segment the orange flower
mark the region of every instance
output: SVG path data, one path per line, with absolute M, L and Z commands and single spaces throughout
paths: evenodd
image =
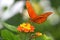
M 38 32 L 36 32 L 35 35 L 38 36 L 42 36 L 42 33 Z
M 33 26 L 28 23 L 23 23 L 19 25 L 17 29 L 18 31 L 23 32 L 34 32 L 34 28 L 35 30 L 34 26 Z

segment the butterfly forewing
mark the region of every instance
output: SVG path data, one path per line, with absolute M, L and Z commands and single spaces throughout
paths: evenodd
M 38 16 L 36 14 L 34 11 L 32 6 L 29 1 L 26 1 L 26 7 L 28 11 L 28 13 L 31 19 L 33 19 Z

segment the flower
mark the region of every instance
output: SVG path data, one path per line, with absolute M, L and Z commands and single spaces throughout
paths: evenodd
M 42 36 L 42 33 L 38 32 L 36 32 L 35 35 L 38 36 Z
M 18 31 L 23 32 L 34 32 L 34 28 L 35 30 L 34 26 L 33 26 L 28 23 L 23 23 L 19 25 L 17 29 Z
M 0 0 L 0 7 L 6 7 L 4 6 L 11 7 L 14 2 L 14 0 Z
M 0 0 L 0 29 L 4 28 L 3 27 L 3 22 L 14 16 L 19 13 L 22 13 L 24 8 L 25 2 L 26 1 L 20 1 L 22 0 L 14 2 L 16 1 L 14 0 Z
M 18 1 L 14 3 L 11 7 L 6 7 L 8 8 L 4 11 L 2 10 L 3 8 L 0 10 L 3 12 L 1 16 L 1 19 L 4 21 L 12 17 L 18 13 L 20 12 L 21 14 L 23 11 L 25 3 L 24 5 L 24 3 L 26 2 L 22 1 Z

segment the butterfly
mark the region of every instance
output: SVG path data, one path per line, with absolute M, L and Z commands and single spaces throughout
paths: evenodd
M 39 24 L 45 22 L 46 21 L 48 16 L 52 14 L 52 12 L 47 12 L 43 14 L 39 15 L 36 14 L 33 9 L 32 6 L 29 1 L 26 1 L 26 7 L 28 11 L 28 13 L 30 17 L 31 21 L 32 21 Z

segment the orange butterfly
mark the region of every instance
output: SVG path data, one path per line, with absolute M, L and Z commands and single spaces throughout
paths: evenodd
M 46 22 L 47 17 L 51 14 L 53 13 L 51 12 L 49 12 L 42 14 L 39 16 L 35 13 L 29 1 L 26 1 L 26 7 L 28 11 L 28 13 L 30 17 L 30 19 L 34 22 L 39 24 L 44 22 L 45 20 Z

